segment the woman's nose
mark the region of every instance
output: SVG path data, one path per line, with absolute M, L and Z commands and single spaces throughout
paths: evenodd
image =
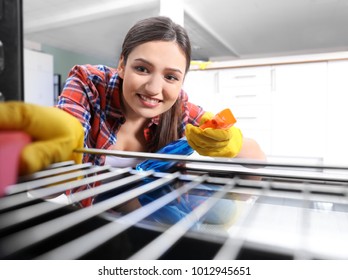
M 145 86 L 145 90 L 146 90 L 148 94 L 155 95 L 159 94 L 162 92 L 163 84 L 163 80 L 161 76 L 159 75 L 152 75 L 147 82 Z

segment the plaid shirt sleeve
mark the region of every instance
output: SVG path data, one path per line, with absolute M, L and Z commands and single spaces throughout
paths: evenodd
M 180 94 L 180 97 L 182 101 L 183 112 L 183 116 L 181 126 L 181 135 L 179 136 L 183 137 L 185 134 L 185 128 L 188 123 L 189 123 L 193 125 L 198 126 L 201 118 L 205 112 L 203 108 L 188 101 L 188 96 L 186 92 L 182 90 Z
M 85 134 L 84 139 L 85 147 L 102 149 L 106 149 L 116 142 L 116 134 L 120 125 L 125 121 L 120 109 L 118 89 L 119 83 L 118 77 L 116 70 L 101 65 L 97 66 L 85 65 L 83 66 L 75 66 L 70 72 L 67 80 L 58 102 L 57 106 L 78 118 L 83 126 Z M 97 165 L 103 165 L 106 157 L 97 155 L 84 154 L 83 162 L 91 162 Z

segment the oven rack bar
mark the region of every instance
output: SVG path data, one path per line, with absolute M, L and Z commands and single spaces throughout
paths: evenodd
M 261 180 L 243 179 L 245 172 L 214 167 L 208 171 L 195 166 L 193 174 L 191 169 L 183 167 L 172 173 L 140 172 L 130 168 L 119 169 L 108 166 L 77 165 L 70 162 L 54 164 L 49 168 L 26 177 L 17 184 L 8 187 L 8 195 L 0 199 L 0 258 L 78 259 L 84 258 L 120 236 L 128 235 L 134 229 L 141 230 L 145 237 L 150 232 L 155 236 L 125 256 L 113 256 L 113 258 L 151 259 L 164 258 L 186 254 L 177 248 L 183 242 L 187 247 L 200 242 L 198 247 L 206 248 L 210 255 L 204 255 L 203 258 L 234 259 L 253 257 L 255 253 L 264 257 L 300 259 L 348 259 L 348 245 L 345 237 L 348 232 L 348 191 L 347 180 L 315 179 L 308 175 L 304 181 L 302 175 L 297 178 L 288 177 L 281 169 Z M 181 220 L 172 224 L 154 224 L 145 219 L 174 201 L 180 200 L 187 195 L 195 197 L 206 190 L 208 185 L 210 194 L 205 196 L 206 200 Z M 162 188 L 170 184 L 176 184 L 176 188 L 148 204 L 122 216 L 110 210 L 140 196 Z M 239 213 L 235 221 L 218 225 L 204 223 L 205 217 L 215 206 L 227 201 L 238 204 L 236 208 Z M 84 231 L 61 244 L 50 242 L 66 232 L 73 231 L 82 224 L 93 219 L 102 219 L 103 225 Z M 70 195 L 66 204 L 58 204 L 52 201 L 50 197 L 89 183 L 99 182 L 100 186 Z M 81 200 L 119 189 L 119 193 L 90 207 L 81 209 L 74 206 Z M 271 217 L 280 224 L 264 221 L 263 217 Z M 111 222 L 102 217 L 107 213 L 113 217 Z M 332 244 L 332 249 L 319 244 L 325 243 Z M 101 249 L 97 257 L 106 258 Z M 68 210 L 64 214 L 55 215 L 60 210 Z M 261 175 L 262 173 L 247 172 L 248 175 Z M 284 234 L 284 240 L 275 237 L 280 234 Z M 278 216 L 283 214 L 288 223 Z M 198 254 L 190 257 L 201 258 Z M 298 217 L 298 222 L 294 221 L 294 216 Z M 317 227 L 325 232 L 321 234 Z M 264 236 L 270 234 L 269 238 Z
M 185 169 L 196 170 L 207 172 L 217 172 L 232 173 L 244 175 L 268 177 L 278 177 L 291 179 L 314 180 L 336 182 L 348 182 L 348 166 L 342 166 L 302 163 L 287 163 L 271 161 L 252 160 L 233 158 L 217 158 L 197 156 L 194 157 L 178 155 L 122 151 L 85 148 L 83 149 L 77 149 L 76 152 L 80 152 L 103 155 L 125 157 L 129 158 L 133 157 L 139 159 L 155 159 L 167 161 L 174 161 L 182 163 L 186 163 Z
M 91 148 L 80 148 L 75 150 L 75 152 L 79 153 L 98 154 L 96 155 L 115 156 L 128 158 L 147 159 L 155 159 L 169 161 L 175 161 L 183 163 L 189 162 L 192 163 L 203 163 L 217 165 L 226 165 L 230 166 L 237 165 L 249 166 L 258 167 L 272 167 L 283 168 L 281 167 L 290 168 L 310 169 L 331 170 L 329 169 L 338 170 L 348 170 L 348 166 L 344 165 L 315 164 L 311 163 L 299 162 L 286 163 L 282 161 L 278 161 L 274 160 L 270 161 L 244 159 L 238 158 L 209 157 L 199 156 L 191 156 L 168 154 L 151 153 L 143 152 L 120 151 L 116 150 L 110 150 Z

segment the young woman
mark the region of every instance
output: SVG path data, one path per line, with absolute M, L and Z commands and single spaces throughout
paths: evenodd
M 181 89 L 190 64 L 191 56 L 191 45 L 185 29 L 165 17 L 153 17 L 138 22 L 129 31 L 124 40 L 117 69 L 104 66 L 75 66 L 71 71 L 59 99 L 57 106 L 78 118 L 84 127 L 85 135 L 85 146 L 90 148 L 111 149 L 130 151 L 154 152 L 168 143 L 185 135 L 185 128 L 188 123 L 198 127 L 205 112 L 202 108 L 189 102 L 187 94 Z M 219 153 L 221 146 L 218 139 L 206 148 L 206 153 L 218 156 L 232 156 L 262 159 L 264 155 L 255 141 L 243 138 L 241 147 L 237 147 L 232 153 Z M 105 163 L 105 156 L 85 154 L 84 161 L 100 165 Z M 238 143 L 239 130 L 235 127 L 225 138 L 235 138 Z M 222 140 L 227 146 L 229 141 Z M 204 148 L 199 151 L 204 155 Z
M 189 38 L 184 28 L 176 24 L 170 19 L 166 17 L 153 17 L 138 22 L 129 31 L 124 40 L 117 69 L 104 66 L 75 66 L 71 71 L 59 99 L 58 107 L 77 117 L 83 125 L 85 134 L 84 138 L 85 146 L 90 148 L 109 149 L 129 151 L 154 152 L 169 143 L 186 135 L 191 146 L 202 155 L 229 157 L 244 157 L 256 159 L 263 159 L 264 155 L 257 143 L 250 139 L 243 138 L 239 129 L 234 126 L 228 130 L 216 129 L 207 129 L 203 131 L 198 128 L 199 124 L 213 116 L 200 107 L 189 102 L 187 95 L 182 89 L 186 73 L 189 69 L 191 58 L 191 47 Z M 83 161 L 101 165 L 105 164 L 105 156 L 85 154 Z M 120 166 L 136 164 L 126 159 L 115 158 L 111 164 Z

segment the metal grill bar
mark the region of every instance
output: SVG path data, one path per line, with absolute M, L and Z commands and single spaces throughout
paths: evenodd
M 205 177 L 201 177 L 194 181 L 186 184 L 175 192 L 172 192 L 145 206 L 121 218 L 115 220 L 115 222 L 100 228 L 95 231 L 85 235 L 79 239 L 72 242 L 39 258 L 45 257 L 62 258 L 78 258 L 89 251 L 130 227 L 134 225 L 152 213 L 153 213 L 180 196 L 204 181 Z M 153 188 L 152 184 L 150 189 L 157 188 L 157 183 Z M 166 182 L 161 181 L 161 185 Z M 65 250 L 73 248 L 75 250 Z M 178 173 L 173 176 L 177 177 Z M 174 178 L 168 178 L 171 180 Z
M 36 187 L 29 189 L 32 199 L 38 199 L 42 198 L 69 190 L 71 190 L 77 187 L 82 186 L 93 183 L 103 180 L 111 178 L 126 172 L 131 169 L 122 169 L 121 171 L 119 170 L 113 172 L 85 178 L 84 179 L 65 183 L 51 187 L 46 189 L 42 189 L 35 191 Z M 5 209 L 20 205 L 28 201 L 28 193 L 22 193 L 15 195 L 10 196 L 3 199 L 0 207 L 0 211 Z M 85 172 L 84 175 L 88 175 L 91 173 L 96 173 L 102 169 L 97 168 L 93 169 L 89 172 Z M 82 172 L 77 174 L 83 174 Z M 30 184 L 33 185 L 33 183 Z
M 188 258 L 237 259 L 250 258 L 331 259 L 348 259 L 348 182 L 347 167 L 300 164 L 282 164 L 221 159 L 191 158 L 180 156 L 141 153 L 115 152 L 119 156 L 186 162 L 171 173 L 140 172 L 130 168 L 118 169 L 107 166 L 99 167 L 88 164 L 76 165 L 70 162 L 54 164 L 50 168 L 19 179 L 19 183 L 8 188 L 6 197 L 0 198 L 0 258 L 74 259 L 98 256 L 104 258 L 104 244 L 122 243 L 124 236 L 135 244 L 133 249 L 116 254 L 112 253 L 112 258 L 140 259 L 177 258 L 185 255 L 186 248 L 190 247 Z M 204 201 L 186 211 L 184 218 L 166 224 L 155 222 L 150 219 L 168 207 L 177 207 L 184 200 L 190 207 L 195 203 L 195 199 Z M 133 200 L 138 200 L 145 195 L 151 196 L 152 201 L 126 213 L 119 212 L 119 207 Z M 83 186 L 87 189 L 68 196 L 64 204 L 55 203 L 49 198 Z M 88 208 L 77 208 L 76 204 L 85 199 L 102 195 L 107 197 Z M 223 208 L 216 208 L 225 201 L 232 202 L 234 206 L 226 215 Z M 225 214 L 226 219 L 211 219 L 212 214 Z M 53 241 L 70 234 L 74 235 L 61 243 Z M 205 255 L 191 253 L 201 247 Z M 154 191 L 161 192 L 159 197 L 152 197 Z M 90 184 L 99 186 L 90 189 Z M 91 228 L 85 228 L 91 223 Z M 261 180 L 250 179 L 256 177 Z
M 42 187 L 56 184 L 65 181 L 69 180 L 74 179 L 96 173 L 109 169 L 108 165 L 101 167 L 97 166 L 95 167 L 65 174 L 59 169 L 53 170 L 49 173 L 51 177 L 45 177 L 41 179 L 25 182 L 14 185 L 8 187 L 7 192 L 9 195 L 24 192 L 38 188 Z M 87 165 L 85 166 L 81 166 L 81 168 L 85 167 L 89 167 L 92 165 Z
M 19 178 L 19 181 L 27 181 L 47 177 L 54 175 L 58 173 L 66 173 L 77 170 L 90 167 L 93 164 L 89 163 L 83 163 L 85 164 L 80 164 L 74 165 L 76 164 L 64 165 L 61 166 L 53 165 L 46 170 L 41 171 L 34 173 L 30 175 L 23 176 Z M 11 188 L 9 188 L 9 193 L 11 193 Z
M 122 151 L 114 150 L 108 150 L 88 148 L 81 148 L 74 151 L 80 153 L 85 153 L 103 155 L 116 156 L 129 158 L 148 159 L 154 159 L 170 161 L 175 161 L 187 163 L 187 162 L 196 163 L 202 163 L 211 164 L 210 166 L 220 165 L 225 165 L 229 166 L 240 165 L 258 167 L 267 167 L 306 169 L 319 169 L 348 170 L 348 166 L 336 165 L 325 165 L 305 163 L 290 163 L 278 162 L 272 161 L 272 162 L 256 160 L 245 159 L 237 158 L 222 158 L 214 157 L 216 158 L 206 157 L 193 157 L 181 155 L 139 152 Z
M 102 186 L 96 190 L 91 189 L 81 192 L 73 197 L 70 201 L 63 205 L 61 204 L 53 204 L 49 202 L 43 202 L 4 214 L 0 216 L 0 229 L 4 229 L 7 227 L 12 226 L 58 209 L 90 197 L 97 194 L 110 190 L 114 188 L 112 184 Z M 65 183 L 45 189 L 34 190 L 31 194 L 32 200 L 43 198 L 72 189 L 76 187 L 85 185 L 90 183 L 94 183 L 103 180 L 117 177 L 130 171 L 129 167 L 121 170 L 114 170 L 110 172 L 83 179 L 78 181 Z M 19 205 L 28 201 L 27 196 L 23 194 L 16 197 L 9 206 Z M 95 169 L 91 169 L 95 174 L 97 170 L 104 170 L 107 168 L 99 168 Z M 91 172 L 84 172 L 87 176 Z
M 153 241 L 129 258 L 132 259 L 158 259 L 175 244 L 178 240 L 204 216 L 218 201 L 224 197 L 226 193 L 230 190 L 233 185 L 233 181 L 228 184 L 219 192 L 217 192 L 179 222 L 175 224 Z
M 217 253 L 213 259 L 219 260 L 228 259 L 236 259 L 242 248 L 245 242 L 245 238 L 246 226 L 248 219 L 252 216 L 251 214 L 254 209 L 254 212 L 256 207 L 255 202 L 256 199 L 252 199 L 252 201 L 245 210 L 242 216 L 237 223 L 229 233 L 229 237 Z
M 45 239 L 60 232 L 86 220 L 101 213 L 119 205 L 125 202 L 120 195 L 116 197 L 112 198 L 98 204 L 93 207 L 85 208 L 80 210 L 47 222 L 19 232 L 5 239 L 2 248 L 1 254 L 8 255 L 12 254 L 27 247 Z M 138 174 L 130 176 L 108 184 L 109 187 L 112 183 L 114 189 L 115 188 L 127 185 L 139 181 L 149 175 L 148 174 Z M 83 192 L 88 192 L 88 198 L 90 195 L 90 190 L 80 192 L 79 196 L 84 198 Z

